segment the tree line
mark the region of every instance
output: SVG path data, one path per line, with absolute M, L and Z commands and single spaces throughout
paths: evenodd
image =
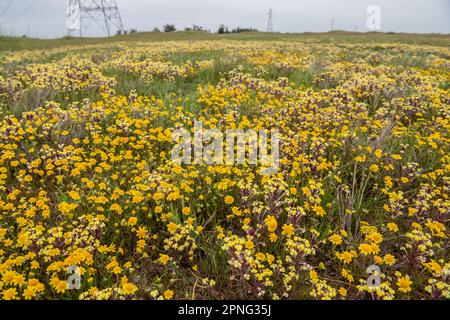
M 258 30 L 254 28 L 240 27 L 230 29 L 227 25 L 222 24 L 215 33 L 220 34 L 236 33 L 247 32 L 257 32 Z M 174 24 L 166 23 L 162 28 L 162 30 L 156 27 L 151 32 L 164 32 L 169 33 L 178 31 Z M 204 32 L 211 33 L 211 30 L 207 30 L 203 27 L 195 24 L 191 27 L 185 27 L 183 30 L 186 32 Z M 137 29 L 132 29 L 129 31 L 123 31 L 119 30 L 116 34 L 119 35 L 137 32 Z

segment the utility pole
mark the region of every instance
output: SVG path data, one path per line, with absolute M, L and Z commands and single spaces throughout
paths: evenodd
M 267 32 L 272 33 L 273 31 L 273 11 L 274 10 L 270 9 L 268 14 L 267 31 Z
M 120 32 L 124 32 L 124 25 L 117 5 L 116 0 L 69 0 L 69 6 L 67 12 L 67 20 L 68 34 L 71 35 L 73 31 L 78 31 L 81 38 L 84 31 L 88 29 L 93 21 L 102 30 L 103 30 L 108 37 L 112 35 L 112 31 L 115 30 Z

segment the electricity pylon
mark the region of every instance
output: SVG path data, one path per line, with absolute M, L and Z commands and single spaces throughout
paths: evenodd
M 67 20 L 68 34 L 71 36 L 72 32 L 79 31 L 80 38 L 83 34 L 83 32 L 89 28 L 92 22 L 95 22 L 101 30 L 102 29 L 109 37 L 114 30 L 120 32 L 124 31 L 123 23 L 117 4 L 115 0 L 69 0 L 69 6 L 67 12 Z
M 273 31 L 273 11 L 274 10 L 270 9 L 268 14 L 267 31 L 268 32 L 272 33 Z

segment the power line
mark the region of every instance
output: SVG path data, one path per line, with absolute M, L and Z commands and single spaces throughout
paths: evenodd
M 32 0 L 28 6 L 21 12 L 18 15 L 11 19 L 5 22 L 8 23 L 12 22 L 18 19 L 27 13 L 34 5 L 37 1 L 38 0 Z
M 7 5 L 4 10 L 0 13 L 0 17 L 2 16 L 7 12 L 11 5 L 13 1 L 14 0 L 9 0 L 8 4 Z

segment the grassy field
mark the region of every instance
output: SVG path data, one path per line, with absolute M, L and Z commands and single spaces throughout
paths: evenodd
M 334 32 L 323 34 L 277 34 L 249 33 L 226 35 L 179 33 L 141 33 L 102 39 L 68 38 L 52 40 L 0 37 L 0 298 L 9 299 L 450 299 L 450 151 L 450 36 L 428 35 Z M 192 133 L 196 121 L 202 121 L 204 129 L 226 130 L 279 130 L 281 138 L 278 172 L 263 175 L 264 164 L 227 164 L 218 159 L 209 164 L 178 164 L 171 159 L 177 130 L 183 128 Z
M 68 37 L 57 39 L 47 39 L 49 40 L 0 36 L 0 51 L 12 51 L 36 49 L 47 49 L 65 46 L 78 46 L 119 42 L 144 41 L 171 41 L 194 40 L 223 40 L 227 39 L 238 40 L 260 40 L 264 41 L 283 40 L 314 40 L 322 42 L 326 42 L 335 40 L 342 41 L 349 41 L 359 43 L 374 43 L 378 42 L 389 43 L 398 43 L 441 46 L 449 46 L 450 39 L 450 35 L 436 34 L 408 34 L 394 33 L 390 34 L 384 33 L 358 33 L 335 31 L 334 32 L 322 33 L 283 34 L 277 33 L 248 32 L 236 34 L 225 34 L 221 35 L 202 32 L 179 32 L 171 33 L 153 32 L 147 33 L 143 32 L 105 38 L 90 38 Z

